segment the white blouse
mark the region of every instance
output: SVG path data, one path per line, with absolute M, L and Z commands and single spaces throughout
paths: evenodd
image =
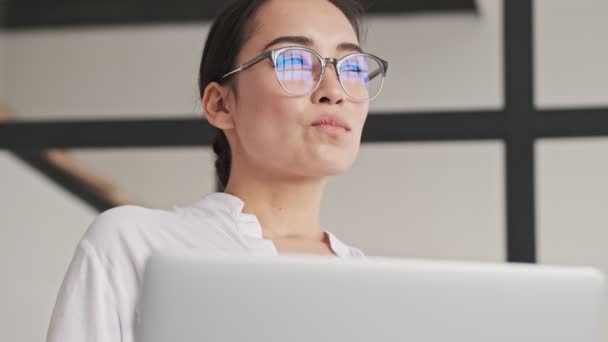
M 170 211 L 149 209 L 136 206 L 123 206 L 111 209 L 97 216 L 78 244 L 60 289 L 52 315 L 47 335 L 47 342 L 132 342 L 134 327 L 138 318 L 137 301 L 146 260 L 152 252 L 170 251 L 174 250 L 210 255 L 244 254 L 257 256 L 279 255 L 272 241 L 263 238 L 261 225 L 255 215 L 242 213 L 244 202 L 233 195 L 218 192 L 206 195 L 203 199 L 189 206 L 177 207 Z M 359 249 L 346 245 L 331 233 L 326 232 L 332 249 L 338 257 L 362 257 L 363 253 Z

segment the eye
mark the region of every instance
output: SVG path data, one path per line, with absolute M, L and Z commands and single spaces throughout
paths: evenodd
M 299 65 L 303 65 L 304 64 L 304 60 L 299 56 L 293 56 L 295 57 L 288 58 L 286 62 L 287 62 L 287 64 Z
M 342 65 L 341 70 L 341 71 L 350 72 L 361 72 L 365 71 L 357 64 L 354 64 L 350 63 L 352 64 L 346 64 Z
M 277 66 L 292 65 L 299 65 L 303 64 L 303 61 L 301 57 L 297 56 L 280 56 L 282 57 L 277 59 Z
M 308 69 L 312 67 L 313 60 L 311 56 L 306 56 L 299 52 L 296 53 L 288 51 L 278 56 L 276 63 L 276 67 L 281 69 L 288 68 L 304 69 Z

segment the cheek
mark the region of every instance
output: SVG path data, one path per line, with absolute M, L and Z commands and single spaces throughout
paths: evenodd
M 279 85 L 272 68 L 266 68 L 266 65 L 260 65 L 260 68 L 254 70 L 250 73 L 244 74 L 239 85 L 239 105 L 237 109 L 238 110 L 241 121 L 246 122 L 248 126 L 253 126 L 260 130 L 258 134 L 268 134 L 275 135 L 282 132 L 281 128 L 288 128 L 290 125 L 295 126 L 302 118 L 300 117 L 305 108 L 301 108 L 303 103 L 302 99 L 299 101 L 290 96 Z
M 368 116 L 369 105 L 368 103 L 364 103 L 359 106 L 353 111 L 355 116 L 354 125 L 356 125 L 356 129 L 358 130 L 359 135 L 360 135 L 363 129 L 363 127 Z
M 262 84 L 259 83 L 252 86 L 251 90 L 243 92 L 238 110 L 240 121 L 244 123 L 248 126 L 257 129 L 260 133 L 265 135 L 274 132 L 280 131 L 279 129 L 290 124 L 294 124 L 294 114 L 297 110 L 294 106 L 294 101 L 281 92 L 279 93 L 274 85 Z
M 239 106 L 237 107 L 238 117 L 236 122 L 238 135 L 243 149 L 252 157 L 256 159 L 268 159 L 269 154 L 277 157 L 293 149 L 297 139 L 300 119 L 297 109 L 292 98 L 288 98 L 280 94 L 276 94 L 272 90 L 260 86 L 254 91 L 243 92 L 239 100 Z
M 238 90 L 239 88 L 239 105 L 237 109 L 238 113 L 254 113 L 249 115 L 253 115 L 261 120 L 265 119 L 281 109 L 281 102 L 285 102 L 285 93 L 280 87 L 272 69 L 268 70 L 265 66 L 261 64 L 259 70 L 255 69 L 248 73 L 243 74 L 239 81 Z
M 369 110 L 369 105 L 366 103 L 364 106 L 363 110 L 360 112 L 359 117 L 361 122 L 364 123 L 367 118 Z

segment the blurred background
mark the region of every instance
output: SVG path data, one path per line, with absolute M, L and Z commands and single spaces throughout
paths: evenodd
M 349 173 L 329 179 L 322 212 L 322 223 L 329 230 L 370 255 L 423 258 L 595 266 L 608 272 L 608 43 L 608 2 L 601 0 L 390 0 L 374 2 L 365 21 L 367 32 L 362 41 L 364 49 L 389 61 L 389 74 L 381 94 L 372 104 L 359 158 Z M 196 84 L 200 57 L 210 21 L 224 1 L 58 0 L 0 0 L 0 267 L 3 271 L 0 286 L 0 341 L 42 341 L 57 292 L 75 246 L 95 215 L 114 206 L 127 203 L 166 209 L 191 203 L 217 188 L 208 126 L 202 117 Z M 602 325 L 608 331 L 608 319 Z

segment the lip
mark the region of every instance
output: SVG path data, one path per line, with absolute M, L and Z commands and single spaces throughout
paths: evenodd
M 323 126 L 332 129 L 343 129 L 347 132 L 351 130 L 350 126 L 339 116 L 335 114 L 323 114 L 314 121 L 311 125 L 314 126 Z

